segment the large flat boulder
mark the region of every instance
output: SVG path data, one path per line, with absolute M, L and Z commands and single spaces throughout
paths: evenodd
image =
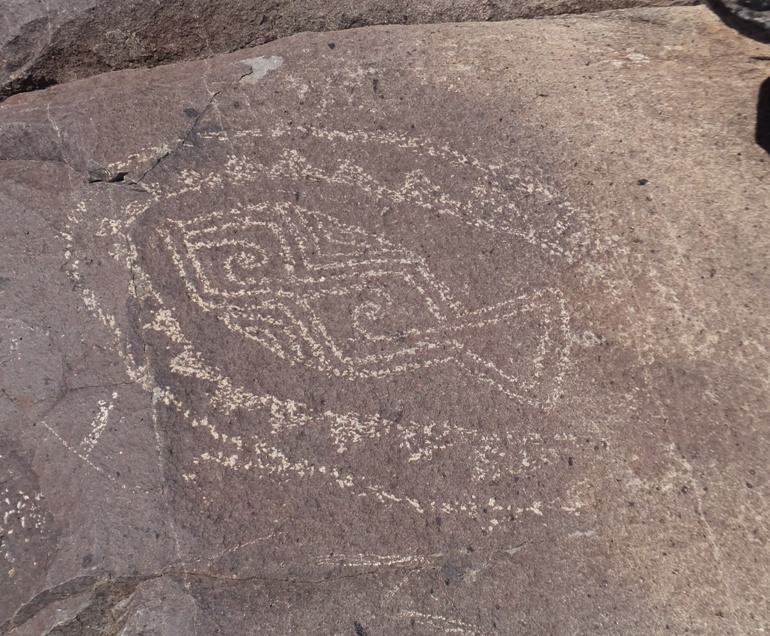
M 770 161 L 754 140 L 756 94 L 768 71 L 761 46 L 728 30 L 705 7 L 636 10 L 508 23 L 373 28 L 300 35 L 234 54 L 151 69 L 120 71 L 13 97 L 0 107 L 0 633 L 33 634 L 623 634 L 758 634 L 770 624 L 768 433 Z
M 384 2 L 369 0 L 197 0 L 123 0 L 4 0 L 0 16 L 0 101 L 13 94 L 65 82 L 116 69 L 144 67 L 184 60 L 196 59 L 255 45 L 303 31 L 325 31 L 380 24 L 403 24 L 497 20 L 599 10 L 623 7 L 692 4 L 695 0 L 402 0 Z

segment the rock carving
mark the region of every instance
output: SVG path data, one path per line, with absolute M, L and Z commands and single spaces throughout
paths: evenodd
M 246 377 L 232 377 L 200 349 L 184 325 L 189 317 L 224 325 L 244 348 L 343 382 L 379 381 L 422 371 L 457 373 L 514 405 L 546 410 L 559 397 L 561 385 L 571 366 L 572 333 L 568 306 L 557 286 L 521 290 L 502 302 L 471 307 L 434 273 L 425 258 L 377 231 L 352 221 L 350 208 L 341 216 L 317 210 L 294 195 L 296 184 L 311 181 L 342 202 L 349 194 L 444 218 L 571 261 L 578 249 L 558 238 L 575 210 L 537 181 L 420 139 L 391 134 L 280 127 L 227 133 L 202 131 L 186 147 L 203 144 L 210 153 L 226 152 L 225 167 L 216 173 L 199 172 L 186 160 L 175 175 L 164 174 L 163 187 L 147 180 L 150 203 L 132 203 L 117 217 L 103 217 L 97 236 L 112 242 L 111 252 L 132 271 L 133 292 L 147 312 L 143 332 L 164 337 L 166 353 L 154 361 L 183 382 L 198 381 L 211 388 L 205 407 L 191 405 L 174 386 L 153 386 L 157 406 L 179 414 L 200 441 L 190 462 L 179 470 L 192 489 L 207 466 L 219 466 L 245 478 L 314 479 L 386 505 L 402 505 L 413 512 L 476 515 L 483 506 L 489 531 L 517 511 L 541 515 L 546 501 L 498 501 L 481 493 L 490 484 L 555 460 L 558 445 L 573 444 L 571 435 L 545 440 L 537 433 L 485 431 L 441 419 L 406 421 L 376 413 L 317 408 L 298 398 L 265 392 Z M 318 144 L 331 142 L 401 154 L 412 167 L 395 183 L 348 160 L 318 164 L 286 141 L 293 134 Z M 462 466 L 472 489 L 438 500 L 416 481 L 392 488 L 380 480 L 396 456 L 405 468 L 428 464 L 439 455 Z M 523 213 L 511 192 L 551 201 L 559 218 L 543 231 L 526 230 L 517 220 Z M 450 164 L 477 181 L 472 191 L 443 192 L 430 166 Z M 276 140 L 286 146 L 270 166 L 248 152 L 255 139 L 264 145 Z M 169 281 L 154 274 L 157 258 L 164 259 L 163 276 L 173 271 L 185 294 L 168 296 Z M 141 378 L 149 365 L 122 345 L 129 374 Z M 110 409 L 105 402 L 85 444 L 88 451 Z M 312 441 L 301 456 L 289 444 L 299 430 Z M 105 325 L 114 324 L 89 289 L 85 293 Z M 273 182 L 290 195 L 262 194 L 258 182 Z M 369 471 L 357 472 L 346 457 L 368 457 Z M 278 57 L 255 64 L 255 76 L 281 64 Z M 209 213 L 189 214 L 203 200 L 212 202 Z M 325 448 L 333 448 L 340 465 L 329 461 Z M 73 215 L 73 233 L 84 210 Z M 385 451 L 390 459 L 376 459 Z

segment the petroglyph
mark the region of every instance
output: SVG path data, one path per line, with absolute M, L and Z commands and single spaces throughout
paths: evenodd
M 0 486 L 0 553 L 6 565 L 5 571 L 0 573 L 12 577 L 16 574 L 16 568 L 26 565 L 18 559 L 11 547 L 16 542 L 30 543 L 30 533 L 42 533 L 45 522 L 45 516 L 40 509 L 39 504 L 43 496 L 39 493 L 29 494 L 19 490 L 13 490 L 7 486 Z M 0 457 L 0 461 L 4 458 Z
M 260 129 L 237 131 L 232 136 L 219 132 L 200 133 L 200 139 L 216 142 L 231 142 L 273 144 L 277 146 L 274 159 L 269 164 L 229 152 L 224 170 L 204 173 L 188 169 L 179 174 L 180 187 L 175 190 L 155 193 L 158 199 L 174 199 L 189 193 L 199 193 L 207 189 L 221 187 L 228 181 L 240 186 L 272 180 L 322 183 L 338 191 L 352 189 L 375 200 L 388 199 L 392 205 L 406 205 L 420 214 L 433 213 L 456 218 L 469 225 L 520 240 L 538 249 L 564 258 L 567 263 L 573 262 L 582 248 L 582 237 L 570 230 L 578 209 L 512 159 L 510 165 L 487 165 L 446 145 L 434 145 L 427 140 L 381 131 L 339 131 L 310 126 L 290 126 L 279 124 L 269 131 Z M 368 148 L 375 152 L 397 153 L 401 165 L 398 176 L 394 182 L 391 175 L 379 175 L 348 159 L 341 152 L 338 160 L 323 164 L 311 161 L 291 143 L 298 138 L 328 145 Z M 466 186 L 456 192 L 447 192 L 453 187 L 427 167 L 428 162 L 434 166 L 453 166 L 459 183 Z M 552 222 L 534 225 L 528 220 L 532 212 L 527 206 L 542 208 L 547 206 L 556 211 Z
M 527 511 L 542 517 L 544 504 L 538 501 L 524 507 L 490 497 L 481 497 L 465 487 L 456 499 L 429 499 L 421 491 L 425 485 L 419 482 L 399 484 L 398 489 L 384 487 L 378 480 L 376 466 L 389 471 L 387 460 L 374 458 L 381 453 L 402 458 L 416 470 L 438 458 L 443 462 L 461 461 L 466 471 L 468 486 L 486 487 L 501 481 L 518 481 L 520 475 L 557 461 L 561 453 L 557 447 L 576 441 L 572 435 L 560 435 L 546 443 L 537 432 L 525 437 L 520 431 L 510 431 L 503 435 L 472 429 L 453 422 L 397 422 L 380 416 L 315 410 L 297 400 L 283 400 L 268 394 L 258 394 L 236 384 L 215 367 L 205 362 L 182 332 L 181 326 L 170 310 L 161 310 L 146 328 L 164 334 L 169 341 L 181 346 L 181 351 L 168 362 L 170 370 L 181 377 L 200 380 L 212 386 L 205 416 L 198 418 L 192 416 L 189 407 L 168 391 L 160 391 L 164 404 L 185 415 L 192 429 L 206 430 L 206 451 L 196 455 L 190 470 L 183 475 L 186 482 L 194 483 L 205 465 L 217 465 L 240 474 L 256 473 L 258 479 L 313 479 L 320 480 L 361 497 L 370 497 L 386 505 L 400 505 L 419 513 L 460 514 L 476 517 L 483 511 L 491 532 L 501 523 L 499 518 L 509 518 Z M 353 451 L 370 454 L 373 468 L 365 473 L 354 474 L 324 460 L 323 450 L 334 447 L 342 465 L 346 453 Z M 247 436 L 223 432 L 232 422 L 234 412 L 247 411 L 256 430 Z M 305 456 L 298 457 L 288 448 L 282 447 L 299 429 L 310 442 Z M 579 516 L 579 506 L 570 511 Z
M 80 445 L 80 449 L 86 457 L 88 456 L 97 444 L 100 437 L 106 428 L 109 415 L 114 407 L 114 400 L 108 404 L 105 400 L 100 400 L 98 404 L 99 408 L 99 413 L 90 424 L 91 431 L 88 434 L 82 441 Z M 115 400 L 118 396 L 117 392 L 112 392 L 112 399 Z
M 330 217 L 289 204 L 266 203 L 186 221 L 170 221 L 161 233 L 192 301 L 205 311 L 218 316 L 232 330 L 262 346 L 280 358 L 346 378 L 384 377 L 436 365 L 455 365 L 493 385 L 512 399 L 528 401 L 527 394 L 544 382 L 543 374 L 554 373 L 557 385 L 567 361 L 565 351 L 570 347 L 567 313 L 557 290 L 543 290 L 475 311 L 467 311 L 431 273 L 423 260 L 410 252 Z M 530 359 L 515 358 L 516 352 L 506 351 L 507 360 L 498 365 L 467 346 L 469 332 L 491 332 L 487 340 L 497 340 L 494 332 L 515 321 L 527 321 L 541 330 Z M 334 316 L 350 316 L 349 323 L 333 328 Z
M 488 165 L 441 144 L 384 132 L 349 132 L 282 125 L 270 129 L 195 132 L 179 157 L 170 157 L 143 186 L 146 192 L 115 214 L 89 215 L 83 208 L 73 213 L 67 235 L 72 276 L 82 285 L 85 303 L 112 332 L 130 378 L 153 390 L 157 422 L 172 413 L 187 429 L 179 441 L 188 451 L 175 454 L 175 466 L 193 498 L 207 482 L 206 474 L 230 475 L 240 485 L 251 479 L 280 483 L 302 481 L 420 515 L 461 515 L 477 520 L 488 533 L 522 513 L 540 516 L 551 510 L 580 515 L 580 503 L 524 499 L 511 487 L 496 495 L 498 483 L 514 484 L 524 475 L 547 469 L 576 443 L 573 435 L 546 436 L 524 427 L 478 425 L 426 412 L 405 419 L 352 406 L 324 407 L 278 389 L 266 390 L 258 379 L 220 364 L 216 350 L 198 340 L 200 330 L 225 328 L 238 348 L 270 364 L 305 370 L 340 386 L 389 382 L 427 371 L 427 378 L 458 377 L 507 407 L 548 410 L 557 402 L 573 363 L 571 349 L 582 341 L 572 331 L 570 309 L 556 282 L 536 286 L 507 280 L 493 302 L 479 302 L 470 288 L 456 285 L 451 267 L 435 268 L 410 237 L 399 234 L 412 218 L 420 226 L 445 223 L 472 233 L 472 240 L 497 241 L 507 249 L 533 252 L 572 263 L 581 249 L 581 238 L 570 229 L 576 209 L 518 166 Z M 97 280 L 85 279 L 77 254 L 78 235 L 86 230 L 130 273 L 129 292 L 142 307 L 141 332 L 150 344 L 143 357 L 116 325 L 112 308 L 99 305 Z M 203 145 L 208 156 L 222 154 L 224 167 L 215 173 L 196 168 L 196 148 Z M 452 470 L 454 486 L 440 490 L 422 476 L 426 470 Z M 93 444 L 109 411 L 106 400 L 92 430 Z M 370 153 L 392 158 L 376 169 L 365 162 Z M 390 231 L 383 224 L 393 215 L 405 221 Z M 150 387 L 149 368 L 166 380 Z M 366 154 L 357 161 L 347 158 L 346 147 Z M 455 176 L 448 182 L 441 172 L 449 165 Z M 392 469 L 415 478 L 391 479 Z M 531 223 L 532 207 L 543 217 Z M 317 151 L 333 145 L 333 154 Z M 89 436 L 81 450 L 92 448 Z
M 421 628 L 428 629 L 433 632 L 445 634 L 468 634 L 481 636 L 482 632 L 476 627 L 464 621 L 436 614 L 429 614 L 412 610 L 404 610 L 399 612 L 399 616 L 410 621 L 412 625 L 419 624 Z
M 322 565 L 332 565 L 350 568 L 365 568 L 370 569 L 385 568 L 418 569 L 422 567 L 434 565 L 442 556 L 441 554 L 424 556 L 404 555 L 382 555 L 361 554 L 357 555 L 332 555 L 321 559 L 317 562 Z
M 104 468 L 96 464 L 88 455 L 93 449 L 93 445 L 89 448 L 83 449 L 83 444 L 81 443 L 80 448 L 72 445 L 65 439 L 56 428 L 44 420 L 39 423 L 52 434 L 60 445 L 75 456 L 90 468 L 109 480 L 115 483 L 119 483 L 122 489 L 127 490 L 128 486 L 124 483 L 120 483 L 116 477 L 112 475 Z M 87 437 L 84 442 L 88 439 Z

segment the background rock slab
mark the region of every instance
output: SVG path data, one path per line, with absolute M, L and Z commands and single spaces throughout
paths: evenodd
M 708 4 L 727 24 L 740 32 L 761 42 L 770 42 L 770 3 L 765 0 L 709 0 Z
M 622 7 L 691 4 L 691 0 L 404 0 L 386 3 L 343 0 L 262 0 L 258 2 L 239 0 L 165 0 L 131 0 L 118 3 L 94 0 L 4 0 L 0 14 L 0 100 L 16 93 L 74 80 L 110 70 L 151 66 L 187 59 L 196 59 L 255 45 L 303 31 L 325 31 L 379 24 L 401 24 L 496 20 L 601 10 Z
M 233 55 L 150 70 L 120 72 L 9 99 L 0 109 L 0 198 L 7 226 L 0 252 L 4 447 L 4 471 L 37 503 L 35 525 L 3 537 L 8 566 L 0 587 L 0 620 L 16 633 L 64 633 L 78 623 L 102 632 L 212 633 L 681 633 L 746 634 L 767 628 L 767 231 L 767 154 L 753 144 L 755 93 L 767 74 L 761 47 L 726 30 L 702 7 L 483 25 L 378 28 L 292 38 Z

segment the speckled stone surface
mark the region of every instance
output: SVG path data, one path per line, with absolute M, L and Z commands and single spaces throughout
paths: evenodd
M 148 70 L 121 71 L 10 98 L 0 109 L 0 633 L 35 634 L 628 634 L 758 634 L 770 628 L 768 553 L 768 268 L 769 156 L 754 142 L 757 90 L 769 72 L 762 46 L 728 31 L 705 7 L 639 10 L 508 23 L 374 28 L 296 36 L 235 54 Z
M 105 0 L 3 0 L 0 10 L 0 101 L 13 94 L 42 88 L 114 70 L 152 66 L 185 60 L 198 59 L 263 43 L 300 32 L 336 30 L 382 24 L 418 24 L 475 21 L 494 21 L 642 6 L 666 6 L 694 4 L 696 0 L 389 0 L 385 2 L 370 0 L 162 0 L 123 0 L 116 2 Z

